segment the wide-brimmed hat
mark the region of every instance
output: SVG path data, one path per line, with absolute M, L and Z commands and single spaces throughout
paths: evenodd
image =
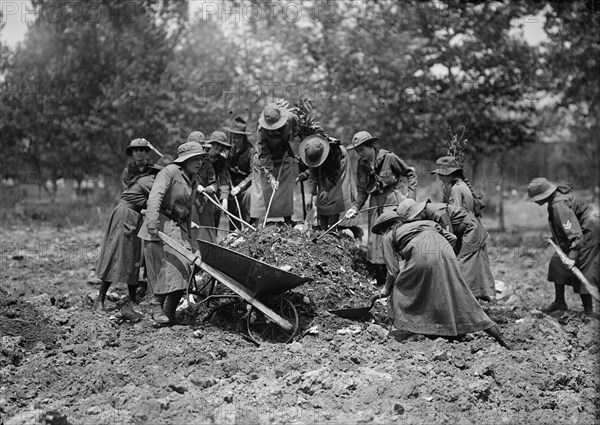
M 539 177 L 533 179 L 529 184 L 527 190 L 528 193 L 526 199 L 529 201 L 539 201 L 548 198 L 557 189 L 557 185 L 549 181 L 543 177 Z
M 182 163 L 191 158 L 202 155 L 207 155 L 202 145 L 196 142 L 185 142 L 178 147 L 178 157 L 172 163 Z
M 363 144 L 378 141 L 380 137 L 373 137 L 369 132 L 365 131 L 359 131 L 353 136 L 351 144 L 345 149 L 350 150 L 351 150 Z
M 250 135 L 252 133 L 246 131 L 247 124 L 245 120 L 240 116 L 237 116 L 233 118 L 232 123 L 230 127 L 228 126 L 224 127 L 224 130 L 230 133 L 246 135 Z
M 406 222 L 414 219 L 425 209 L 426 205 L 430 200 L 418 202 L 410 198 L 404 198 L 399 204 L 396 209 L 396 212 L 402 221 L 402 222 Z
M 316 135 L 311 135 L 302 140 L 299 146 L 299 155 L 302 161 L 309 167 L 317 167 L 323 164 L 329 154 L 330 148 L 328 141 L 323 137 Z
M 227 136 L 224 132 L 218 131 L 213 131 L 204 145 L 208 145 L 209 148 L 212 143 L 217 143 L 228 148 L 231 148 L 232 146 L 227 140 Z
M 187 139 L 187 142 L 194 142 L 199 143 L 201 144 L 205 142 L 205 136 L 203 132 L 199 131 L 192 131 L 189 135 Z
M 436 162 L 436 168 L 430 172 L 432 173 L 430 174 L 448 175 L 458 170 L 462 170 L 462 166 L 460 164 L 454 156 L 445 156 L 437 159 Z
M 136 148 L 146 149 L 147 151 L 151 150 L 149 143 L 146 139 L 142 138 L 137 138 L 133 140 L 132 140 L 129 145 L 125 148 L 125 151 L 128 156 L 132 156 L 132 150 Z
M 380 235 L 390 226 L 397 222 L 401 221 L 398 215 L 395 210 L 389 210 L 383 212 L 377 219 L 371 230 L 372 233 Z
M 287 108 L 280 106 L 275 103 L 268 103 L 264 108 L 258 120 L 260 126 L 265 129 L 271 130 L 275 130 L 283 127 L 286 123 L 290 114 L 289 110 Z
M 173 162 L 173 159 L 171 155 L 167 154 L 165 154 L 153 164 L 149 167 L 157 170 L 161 170 Z

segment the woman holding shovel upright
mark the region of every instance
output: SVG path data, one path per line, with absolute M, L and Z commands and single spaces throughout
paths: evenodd
M 312 135 L 305 138 L 300 144 L 299 155 L 304 164 L 308 165 L 308 186 L 306 204 L 306 209 L 310 210 L 316 206 L 320 229 L 325 230 L 339 221 L 340 214 L 351 208 L 356 199 L 356 188 L 353 181 L 348 154 L 346 150 L 337 139 L 327 138 L 317 135 Z M 350 229 L 356 238 L 362 239 L 362 229 L 345 222 L 345 227 Z
M 192 269 L 188 260 L 169 247 L 163 244 L 158 236 L 158 232 L 161 231 L 187 248 L 191 249 L 191 212 L 198 183 L 197 174 L 201 168 L 204 149 L 199 143 L 187 142 L 178 147 L 178 156 L 173 162 L 158 173 L 148 199 L 146 216 L 139 235 L 146 242 L 145 255 L 149 283 L 153 290 L 154 296 L 152 303 L 152 317 L 160 325 L 175 323 L 175 310 L 188 284 Z
M 476 298 L 489 302 L 495 299 L 495 285 L 486 248 L 486 242 L 488 238 L 488 233 L 474 215 L 464 208 L 454 205 L 439 203 L 432 203 L 428 200 L 418 203 L 408 198 L 402 201 L 396 210 L 399 216 L 406 221 L 429 220 L 436 222 L 444 229 L 454 234 L 457 238 L 454 250 L 458 260 L 461 273 L 467 284 Z
M 589 292 L 571 270 L 573 266 L 577 267 L 593 287 L 598 287 L 600 283 L 600 220 L 598 214 L 588 204 L 573 193 L 570 186 L 563 184 L 555 184 L 542 177 L 533 179 L 529 184 L 527 199 L 541 205 L 548 203 L 548 219 L 553 238 L 560 248 L 569 258 L 564 265 L 557 253 L 551 258 L 548 273 L 548 280 L 554 283 L 555 291 L 555 300 L 541 311 L 549 312 L 568 309 L 564 296 L 565 285 L 572 286 L 574 291 L 580 295 L 584 309 L 584 315 L 594 317 L 592 299 Z
M 385 287 L 371 299 L 390 296 L 393 323 L 398 329 L 413 333 L 435 336 L 452 337 L 483 330 L 493 337 L 501 345 L 509 349 L 496 326 L 485 313 L 462 278 L 452 246 L 456 241 L 456 237 L 432 221 L 422 220 L 407 223 L 394 211 L 387 211 L 380 215 L 372 229 L 372 233 L 383 234 L 382 246 L 388 273 Z M 406 262 L 400 271 L 400 258 Z
M 129 188 L 123 191 L 119 203 L 112 212 L 102 246 L 96 270 L 97 275 L 102 280 L 98 297 L 95 302 L 93 308 L 95 312 L 101 314 L 105 312 L 105 299 L 112 282 L 122 282 L 127 284 L 130 299 L 133 304 L 138 304 L 137 296 L 138 280 L 141 252 L 141 241 L 137 235 L 142 223 L 140 212 L 146 207 L 147 200 L 155 179 L 156 173 L 172 162 L 171 155 L 164 155 L 153 165 L 149 167 L 149 174 L 138 178 L 136 182 Z
M 245 221 L 250 221 L 250 194 L 248 190 L 251 183 L 251 164 L 254 153 L 254 148 L 248 137 L 250 133 L 246 131 L 246 121 L 240 116 L 235 116 L 230 127 L 223 127 L 228 135 L 232 147 L 229 151 L 228 156 L 229 173 L 232 187 L 228 203 L 229 212 Z M 230 222 L 230 230 L 235 230 L 235 224 Z
M 214 170 L 217 183 L 217 191 L 214 195 L 214 200 L 220 203 L 225 211 L 228 209 L 228 199 L 229 199 L 231 179 L 229 173 L 229 169 L 227 157 L 231 145 L 227 140 L 227 136 L 224 132 L 218 131 L 213 131 L 210 135 L 204 146 L 208 153 L 207 158 Z M 218 229 L 222 210 L 216 207 L 213 213 L 213 226 Z
M 384 209 L 394 209 L 405 196 L 416 199 L 417 177 L 415 171 L 411 168 L 395 154 L 384 149 L 380 149 L 376 143 L 380 139 L 363 130 L 354 135 L 348 150 L 355 149 L 360 158 L 357 165 L 357 199 L 351 209 L 347 211 L 345 217 L 349 219 L 356 217 L 358 212 L 369 198 L 369 207 L 381 206 L 368 211 L 368 228 L 370 229 Z M 367 250 L 367 260 L 376 266 L 376 273 L 378 285 L 383 285 L 387 275 L 380 236 L 369 231 Z M 407 181 L 407 193 L 401 193 L 401 177 L 405 177 Z M 391 207 L 382 207 L 391 204 L 395 205 Z
M 292 225 L 291 219 L 294 207 L 293 196 L 294 184 L 297 172 L 297 164 L 291 145 L 294 135 L 294 127 L 298 121 L 297 117 L 286 108 L 270 102 L 264 108 L 258 120 L 257 148 L 259 161 L 263 171 L 260 180 L 260 185 L 266 210 L 265 224 L 268 217 L 283 217 L 286 224 Z

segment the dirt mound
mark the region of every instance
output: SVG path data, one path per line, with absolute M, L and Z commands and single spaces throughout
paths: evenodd
M 314 315 L 323 315 L 328 310 L 360 305 L 365 305 L 377 289 L 370 274 L 366 260 L 366 250 L 354 239 L 346 235 L 328 234 L 315 243 L 310 236 L 294 228 L 274 226 L 268 226 L 242 236 L 232 236 L 224 241 L 223 245 L 230 249 L 303 277 L 311 277 L 313 281 L 293 289 L 289 295 L 296 304 L 298 300 L 305 313 L 312 308 Z
M 38 344 L 48 347 L 53 347 L 62 334 L 61 328 L 48 321 L 34 306 L 15 297 L 0 289 L 0 367 L 10 364 L 17 365 L 22 361 L 26 350 L 30 350 Z

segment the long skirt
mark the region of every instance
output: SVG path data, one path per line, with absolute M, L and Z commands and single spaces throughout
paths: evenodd
M 600 246 L 596 245 L 581 249 L 575 264 L 576 266 L 593 286 L 600 287 Z M 550 261 L 548 273 L 548 280 L 555 283 L 572 286 L 575 293 L 584 294 L 589 294 L 589 292 L 579 280 L 561 261 L 558 255 L 554 254 Z
M 382 235 L 377 235 L 371 232 L 371 228 L 375 223 L 377 219 L 385 210 L 394 210 L 403 197 L 399 189 L 381 194 L 371 194 L 370 196 L 369 207 L 380 207 L 368 211 L 368 231 L 367 254 L 367 260 L 373 264 L 385 264 L 383 252 L 383 239 Z M 393 206 L 383 207 L 385 205 L 391 205 Z
M 486 244 L 483 244 L 478 250 L 464 255 L 459 254 L 458 259 L 460 271 L 464 279 L 474 296 L 479 297 L 488 297 L 495 299 L 496 293 L 494 279 L 491 270 L 489 259 L 486 248 Z
M 279 177 L 279 187 L 275 192 L 271 201 L 271 196 L 273 192 L 270 184 L 267 180 L 266 174 L 261 174 L 260 183 L 262 191 L 264 205 L 269 209 L 269 202 L 271 202 L 268 213 L 268 218 L 281 217 L 292 217 L 294 210 L 294 201 L 293 196 L 295 179 L 297 175 L 297 165 L 294 159 L 288 157 L 279 165 L 275 165 L 272 173 L 275 178 Z
M 390 299 L 395 327 L 409 332 L 429 335 L 454 336 L 487 329 L 495 325 L 482 309 L 462 277 L 456 256 L 451 247 L 443 237 L 434 231 L 425 231 L 418 234 L 412 239 L 403 251 L 411 253 L 406 260 L 405 266 L 396 278 Z
M 96 270 L 97 275 L 101 280 L 111 282 L 121 282 L 131 285 L 137 285 L 141 256 L 141 241 L 137 236 L 137 234 L 142 222 L 140 214 L 123 203 L 119 203 L 112 211 L 100 254 Z
M 146 263 L 149 289 L 151 289 L 153 294 L 166 294 L 178 290 L 186 290 L 192 271 L 192 266 L 187 259 L 160 241 L 146 241 L 144 254 Z M 188 249 L 191 248 L 188 238 L 187 232 L 172 221 L 165 221 L 162 231 L 167 235 Z

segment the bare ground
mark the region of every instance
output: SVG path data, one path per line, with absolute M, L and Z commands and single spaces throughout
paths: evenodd
M 598 320 L 580 317 L 580 299 L 567 288 L 570 312 L 545 315 L 538 310 L 550 301 L 552 290 L 545 277 L 550 251 L 542 242 L 542 233 L 492 234 L 489 251 L 494 276 L 508 285 L 501 301 L 483 306 L 513 346 L 513 351 L 504 350 L 482 331 L 454 342 L 388 331 L 385 302 L 377 303 L 372 316 L 354 322 L 328 314 L 328 309 L 361 304 L 376 290 L 366 273 L 359 248 L 348 238 L 327 237 L 314 246 L 300 233 L 268 227 L 237 248 L 276 266 L 289 266 L 293 271 L 316 279 L 289 292 L 300 314 L 300 330 L 292 343 L 256 345 L 247 340 L 242 308 L 224 308 L 213 312 L 202 309 L 197 316 L 181 311 L 182 325 L 158 329 L 148 319 L 123 321 L 122 315 L 101 318 L 92 314 L 91 303 L 97 291 L 93 278 L 102 232 L 80 227 L 61 231 L 48 227 L 2 229 L 0 297 L 0 424 L 226 423 L 485 423 L 586 424 L 599 423 Z M 126 302 L 126 288 L 115 284 L 109 305 L 118 309 Z

